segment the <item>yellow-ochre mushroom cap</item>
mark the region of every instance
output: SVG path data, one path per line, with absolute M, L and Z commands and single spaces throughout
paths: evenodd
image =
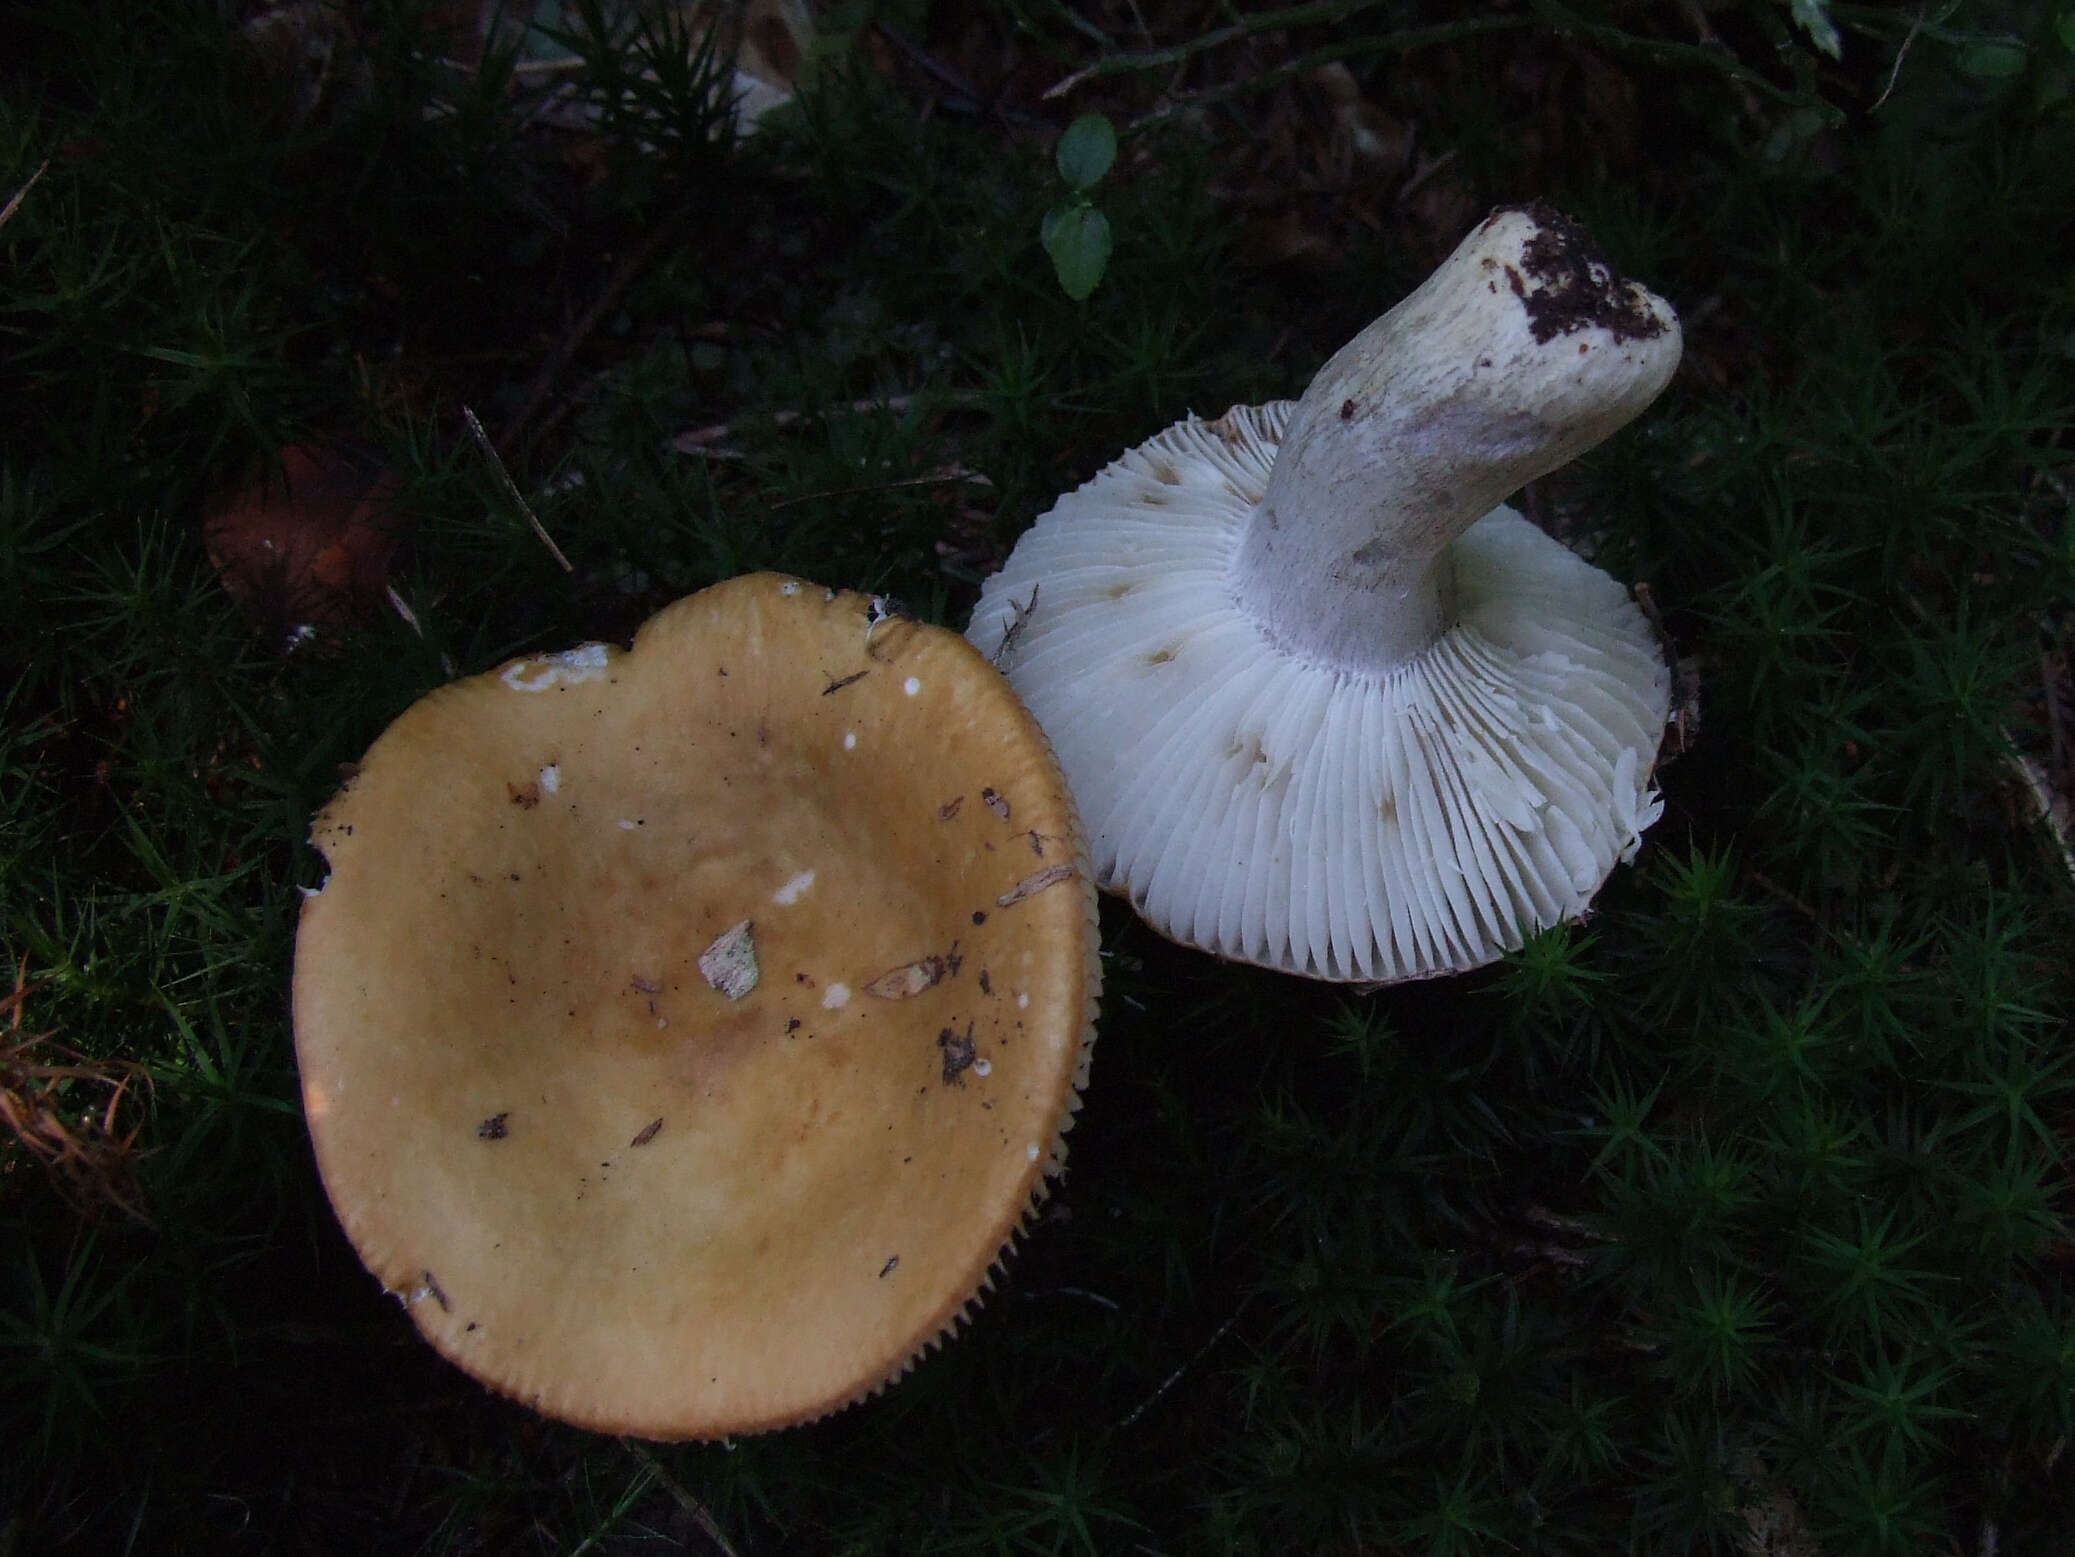
M 811 1419 L 874 1391 L 957 1323 L 1057 1168 L 1086 1071 L 1099 984 L 1092 880 L 1072 802 L 1044 736 L 1001 676 L 958 635 L 893 614 L 873 598 L 763 574 L 718 585 L 659 612 L 624 652 L 601 645 L 520 660 L 430 694 L 394 721 L 312 828 L 331 873 L 304 905 L 296 950 L 293 1011 L 305 1109 L 325 1187 L 356 1250 L 439 1350 L 482 1381 L 546 1413 L 587 1427 L 659 1438 L 720 1437 Z

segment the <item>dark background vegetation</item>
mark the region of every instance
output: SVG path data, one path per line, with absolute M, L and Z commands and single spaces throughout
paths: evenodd
M 0 1552 L 1385 1553 L 1559 1552 L 2067 1553 L 2075 1538 L 2075 1246 L 2069 1228 L 2075 882 L 2047 818 L 2070 780 L 2075 630 L 2075 15 L 2051 5 L 1351 0 L 1265 15 L 1204 0 L 837 3 L 804 49 L 747 20 L 802 96 L 754 137 L 731 139 L 685 13 L 565 6 L 561 41 L 451 5 L 47 4 L 0 15 L 0 421 L 0 1476 Z M 1693 699 L 1662 775 L 1667 812 L 1593 914 L 1480 975 L 1359 995 L 1178 951 L 1106 904 L 1104 1022 L 1070 1173 L 975 1324 L 881 1397 L 814 1426 L 728 1445 L 653 1447 L 566 1430 L 492 1397 L 434 1357 L 342 1241 L 316 1180 L 299 1114 L 285 995 L 309 816 L 384 723 L 426 690 L 515 653 L 620 635 L 672 597 L 753 567 L 883 591 L 956 626 L 1006 545 L 1053 497 L 1182 413 L 1296 392 L 1323 356 L 1407 289 L 1490 204 L 1537 196 L 1573 211 L 1686 318 L 1687 363 L 1642 424 L 1522 501 L 1655 601 Z M 1100 287 L 1070 302 L 1039 243 L 1059 132 L 1089 110 L 1118 125 L 1123 150 L 1093 194 L 1116 238 Z M 569 570 L 541 544 L 460 414 L 473 407 Z M 254 517 L 288 475 L 299 507 Z

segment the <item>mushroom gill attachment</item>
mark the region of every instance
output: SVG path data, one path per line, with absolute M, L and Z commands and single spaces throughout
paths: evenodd
M 678 1439 L 746 1433 L 821 1416 L 878 1389 L 958 1324 L 1055 1173 L 1088 1064 L 1099 981 L 1091 875 L 1074 809 L 1045 737 L 1002 678 L 956 634 L 885 613 L 874 599 L 764 574 L 721 584 L 659 612 L 624 652 L 602 645 L 520 660 L 432 693 L 395 720 L 312 827 L 331 874 L 304 904 L 295 957 L 294 1018 L 305 1109 L 325 1187 L 356 1250 L 436 1348 L 485 1383 L 549 1415 L 603 1431 Z
M 1575 223 L 1540 205 L 1495 211 L 1425 283 L 1331 358 L 1298 401 L 1234 408 L 1212 423 L 1190 417 L 1129 452 L 1040 518 L 984 589 L 967 636 L 1002 666 L 1052 738 L 1089 828 L 1096 873 L 1166 936 L 1229 958 L 1329 980 L 1388 982 L 1460 971 L 1494 960 L 1535 931 L 1576 916 L 1662 808 L 1649 782 L 1669 706 L 1669 676 L 1654 632 L 1624 587 L 1499 503 L 1509 492 L 1590 448 L 1638 414 L 1670 381 L 1682 343 L 1670 305 L 1613 270 Z

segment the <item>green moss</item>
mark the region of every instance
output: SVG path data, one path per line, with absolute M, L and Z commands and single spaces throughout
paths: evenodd
M 415 6 L 374 5 L 314 101 L 260 70 L 219 7 L 42 7 L 0 71 L 0 198 L 36 179 L 0 240 L 0 961 L 22 972 L 17 1028 L 129 1082 L 115 1126 L 140 1131 L 113 1187 L 144 1212 L 90 1215 L 12 1141 L 0 1142 L 0 1549 L 610 1551 L 726 1538 L 746 1553 L 1733 1551 L 1749 1505 L 1789 1495 L 1828 1553 L 2064 1550 L 2074 1531 L 2075 1332 L 2067 1201 L 2075 887 L 2027 811 L 2012 758 L 2053 756 L 2042 656 L 2074 632 L 2075 143 L 2060 36 L 2038 6 L 1908 28 L 1871 8 L 1813 6 L 1845 39 L 1830 63 L 1780 6 L 1708 8 L 1757 86 L 1629 7 L 1540 8 L 1403 54 L 1388 33 L 1443 8 L 1373 7 L 1290 46 L 1340 52 L 1375 103 L 1403 107 L 1476 203 L 1541 192 L 1577 210 L 1686 314 L 1690 367 L 1645 422 L 1536 494 L 1651 596 L 1700 695 L 1686 752 L 1661 770 L 1667 812 L 1594 913 L 1473 977 L 1357 995 L 1209 962 L 1106 909 L 1104 1028 L 1068 1181 L 969 1330 L 879 1399 L 816 1426 L 729 1446 L 635 1447 L 542 1423 L 437 1363 L 361 1270 L 323 1203 L 301 1127 L 285 998 L 308 817 L 382 726 L 424 691 L 518 651 L 625 633 L 665 600 L 765 566 L 881 591 L 956 624 L 1006 544 L 1057 495 L 1183 412 L 1285 394 L 1421 265 L 1402 209 L 1322 272 L 1251 268 L 1219 175 L 1274 102 L 1221 75 L 1209 106 L 1131 134 L 1100 189 L 1116 248 L 1085 303 L 1063 296 L 1039 240 L 1057 124 L 916 88 L 862 43 L 789 123 L 741 144 L 711 138 L 713 69 L 653 24 L 588 49 L 575 96 L 600 112 L 586 131 L 551 130 L 514 52 L 462 70 Z M 346 438 L 385 460 L 412 530 L 387 606 L 291 655 L 239 613 L 201 544 L 204 505 L 290 441 Z M 1025 5 L 991 23 L 1040 75 L 1093 58 L 1089 14 Z M 1580 137 L 1571 71 L 1631 87 L 1654 127 L 1647 157 Z M 462 425 L 463 405 L 484 418 L 566 573 Z M 46 1095 L 83 1137 L 110 1088 L 75 1076 Z M 1103 108 L 1123 126 L 1152 103 L 1123 71 Z M 928 7 L 874 13 L 903 38 L 928 37 Z

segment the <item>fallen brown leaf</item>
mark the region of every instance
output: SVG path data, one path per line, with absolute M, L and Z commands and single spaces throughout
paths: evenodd
M 398 481 L 376 462 L 334 443 L 287 446 L 279 452 L 278 467 L 253 474 L 211 505 L 204 520 L 204 548 L 219 578 L 250 619 L 285 650 L 330 639 L 379 608 L 406 522 L 395 506 Z

